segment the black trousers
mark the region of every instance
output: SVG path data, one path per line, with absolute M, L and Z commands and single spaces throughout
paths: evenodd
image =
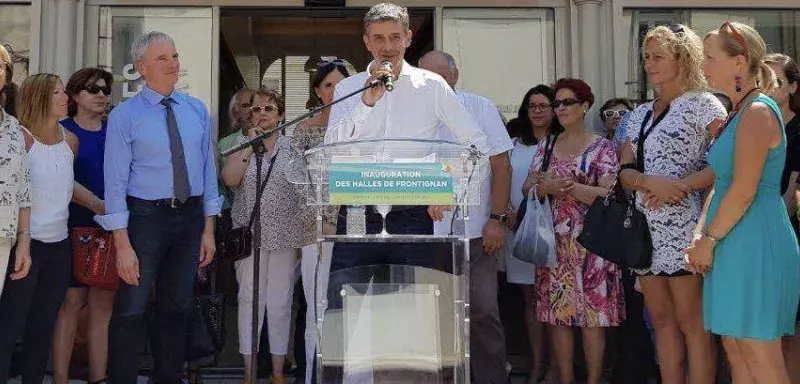
M 35 240 L 31 240 L 31 251 L 32 265 L 28 276 L 22 279 L 13 281 L 6 276 L 5 289 L 0 300 L 0 381 L 5 381 L 9 375 L 9 368 L 17 337 L 23 335 L 22 351 L 19 357 L 19 368 L 21 372 L 23 384 L 41 384 L 51 348 L 53 332 L 59 308 L 63 302 L 72 277 L 71 262 L 71 247 L 69 238 L 55 243 L 46 243 Z M 12 257 L 7 273 L 12 273 L 14 261 Z

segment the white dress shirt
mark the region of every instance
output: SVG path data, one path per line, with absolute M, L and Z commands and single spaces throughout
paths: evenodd
M 489 149 L 486 153 L 489 157 L 508 152 L 514 148 L 514 144 L 507 132 L 499 111 L 491 100 L 482 96 L 466 92 L 459 91 L 456 96 L 464 108 L 478 124 L 480 128 L 487 137 Z M 454 227 L 454 234 L 464 233 L 469 238 L 482 238 L 482 229 L 489 219 L 491 212 L 491 177 L 486 177 L 481 185 L 480 206 L 469 207 L 469 218 L 465 228 L 457 221 Z M 449 235 L 451 226 L 452 211 L 445 213 L 443 220 L 434 224 L 434 233 L 438 235 Z M 449 130 L 440 129 L 440 139 L 452 141 L 452 134 Z
M 446 126 L 453 135 L 454 141 L 463 145 L 472 145 L 485 154 L 490 152 L 486 136 L 476 123 L 462 107 L 454 92 L 442 77 L 434 73 L 414 67 L 404 61 L 399 76 L 394 82 L 395 87 L 392 92 L 386 91 L 381 99 L 372 107 L 366 106 L 358 95 L 333 106 L 330 117 L 330 124 L 325 136 L 325 143 L 343 142 L 364 139 L 438 139 L 441 125 Z M 362 72 L 341 81 L 335 88 L 334 98 L 338 99 L 363 87 L 370 76 L 368 67 L 366 72 Z

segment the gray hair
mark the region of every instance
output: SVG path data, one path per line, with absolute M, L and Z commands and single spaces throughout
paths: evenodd
M 134 63 L 141 61 L 147 49 L 154 43 L 165 42 L 170 44 L 174 47 L 175 45 L 174 40 L 167 34 L 162 32 L 154 31 L 138 36 L 134 42 L 131 49 L 131 54 Z
M 234 109 L 242 103 L 242 98 L 248 96 L 252 97 L 252 94 L 255 92 L 252 90 L 247 88 L 243 88 L 235 93 L 231 99 L 229 103 L 228 110 L 229 122 L 231 127 L 238 128 L 238 121 L 234 117 Z
M 430 57 L 436 56 L 440 59 L 447 61 L 450 72 L 453 73 L 457 68 L 456 60 L 452 55 L 446 52 L 442 51 L 434 50 L 436 51 L 431 51 L 425 54 L 421 60 L 421 61 L 427 58 L 432 58 Z
M 401 24 L 405 31 L 406 30 L 410 29 L 409 15 L 406 7 L 405 7 L 390 3 L 380 3 L 370 8 L 364 18 L 364 22 L 365 34 L 367 28 L 371 23 L 385 21 L 395 21 Z

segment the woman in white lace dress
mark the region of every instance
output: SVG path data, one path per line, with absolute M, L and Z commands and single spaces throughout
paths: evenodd
M 707 86 L 702 72 L 703 52 L 702 40 L 687 27 L 676 25 L 669 27 L 656 27 L 646 35 L 643 46 L 645 67 L 650 83 L 659 89 L 659 98 L 636 108 L 628 122 L 628 144 L 621 149 L 621 164 L 625 164 L 619 176 L 624 187 L 636 191 L 637 208 L 645 213 L 652 238 L 652 265 L 649 269 L 637 270 L 645 298 L 645 304 L 654 325 L 662 380 L 666 383 L 684 383 L 686 375 L 685 362 L 689 365 L 689 382 L 693 384 L 714 383 L 715 373 L 714 346 L 710 334 L 704 330 L 702 315 L 702 277 L 686 269 L 684 249 L 689 246 L 702 209 L 705 192 L 713 182 L 713 174 L 707 167 L 705 156 L 710 140 L 710 128 L 726 117 L 726 111 L 717 98 L 705 90 Z M 635 161 L 638 145 L 643 145 L 643 158 Z M 684 357 L 684 347 L 689 355 Z

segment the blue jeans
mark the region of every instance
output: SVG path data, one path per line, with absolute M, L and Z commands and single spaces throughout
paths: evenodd
M 109 382 L 113 384 L 136 384 L 140 361 L 140 350 L 146 338 L 145 311 L 150 301 L 151 289 L 155 284 L 156 294 L 155 316 L 153 326 L 154 334 L 150 334 L 154 366 L 152 378 L 155 384 L 178 384 L 183 376 L 183 367 L 186 345 L 186 317 L 193 295 L 194 282 L 197 271 L 201 236 L 204 225 L 202 198 L 193 197 L 176 209 L 150 201 L 134 198 L 128 198 L 129 219 L 128 234 L 139 263 L 140 278 L 138 287 L 121 283 L 116 296 L 112 317 L 109 327 Z

